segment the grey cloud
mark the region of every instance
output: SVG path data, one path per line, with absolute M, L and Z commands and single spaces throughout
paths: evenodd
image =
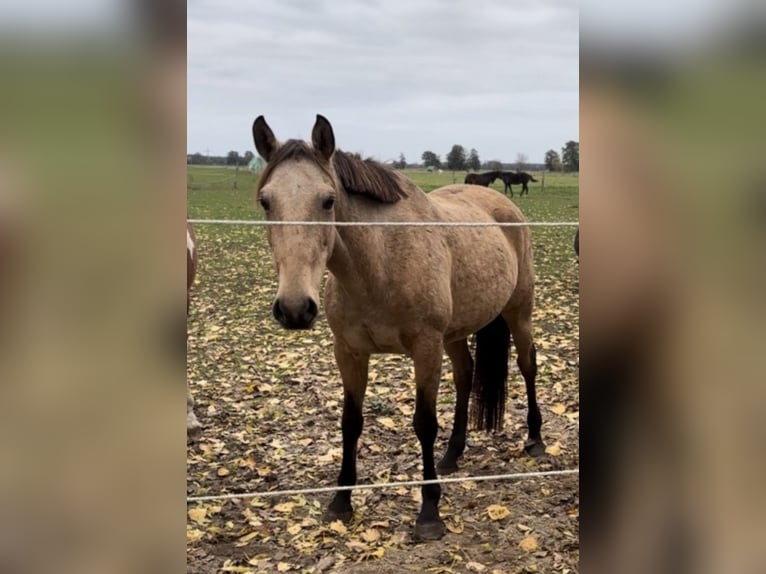
M 252 3 L 195 1 L 189 4 L 188 42 L 189 90 L 189 150 L 224 153 L 229 149 L 253 149 L 248 130 L 254 116 L 264 113 L 280 137 L 307 137 L 315 113 L 327 114 L 336 129 L 339 145 L 387 160 L 402 151 L 413 161 L 427 148 L 444 154 L 454 142 L 477 148 L 484 159 L 499 157 L 511 161 L 519 151 L 539 160 L 547 148 L 560 148 L 567 139 L 577 139 L 578 19 L 576 4 L 569 2 L 511 2 L 486 0 L 471 3 L 428 0 L 351 2 L 339 1 L 308 2 L 267 0 Z

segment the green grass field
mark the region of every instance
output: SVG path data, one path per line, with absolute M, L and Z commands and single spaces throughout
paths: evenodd
M 232 168 L 189 166 L 187 170 L 188 216 L 193 219 L 261 219 L 261 211 L 255 207 L 253 191 L 258 177 L 245 170 L 236 171 Z M 541 192 L 542 178 L 540 174 L 533 174 L 539 183 L 529 183 L 529 196 L 518 198 L 519 185 L 514 187 L 515 198 L 529 221 L 572 221 L 578 219 L 578 174 L 547 174 L 545 176 L 545 188 Z M 423 170 L 403 170 L 404 174 L 426 192 L 453 183 L 453 172 L 430 172 Z M 454 172 L 454 182 L 462 182 L 466 172 Z M 501 193 L 503 189 L 502 182 L 495 182 L 492 187 Z

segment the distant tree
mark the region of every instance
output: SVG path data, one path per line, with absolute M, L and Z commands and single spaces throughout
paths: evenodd
M 514 166 L 517 171 L 523 171 L 527 168 L 528 158 L 526 154 L 522 153 L 517 153 L 516 160 Z
M 226 158 L 226 165 L 238 165 L 239 163 L 240 157 L 238 152 L 236 151 L 229 151 Z
M 244 153 L 243 158 L 243 165 L 247 165 L 252 161 L 254 157 L 254 153 L 253 152 L 248 150 Z
M 453 171 L 458 171 L 465 170 L 467 161 L 466 152 L 463 146 L 455 143 L 447 156 L 447 168 Z
M 206 158 L 200 153 L 195 153 L 188 157 L 188 163 L 191 165 L 202 165 L 206 162 Z
M 503 163 L 499 160 L 495 159 L 489 161 L 484 164 L 484 168 L 491 171 L 499 171 L 503 170 Z
M 394 161 L 392 165 L 396 169 L 404 169 L 408 166 L 407 165 L 406 159 L 403 153 L 400 153 L 399 158 L 399 159 Z
M 561 160 L 559 154 L 555 150 L 551 149 L 545 153 L 544 162 L 545 166 L 548 171 L 561 171 L 562 167 Z
M 425 167 L 432 167 L 437 169 L 442 167 L 440 156 L 431 151 L 424 151 L 421 157 Z
M 472 148 L 470 151 L 467 162 L 467 167 L 474 171 L 477 171 L 481 169 L 481 162 L 477 150 Z
M 568 141 L 562 149 L 562 163 L 565 171 L 570 172 L 579 172 L 579 142 Z

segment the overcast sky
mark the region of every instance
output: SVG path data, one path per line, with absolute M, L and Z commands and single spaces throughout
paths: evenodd
M 334 128 L 337 147 L 388 161 L 402 152 L 409 161 L 419 161 L 423 151 L 431 150 L 444 157 L 454 143 L 477 149 L 483 161 L 493 159 L 513 161 L 518 153 L 526 153 L 532 163 L 542 161 L 546 149 L 560 149 L 568 139 L 578 140 L 578 5 L 570 0 L 268 0 L 188 0 L 188 151 L 224 155 L 230 150 L 254 150 L 250 126 L 257 115 L 263 114 L 279 139 L 308 138 L 317 112 L 327 116 Z

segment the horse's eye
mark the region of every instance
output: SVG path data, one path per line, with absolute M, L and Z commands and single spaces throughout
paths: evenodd
M 268 200 L 268 199 L 262 197 L 259 201 L 261 206 L 264 210 L 264 211 L 268 211 L 270 208 L 270 204 Z
M 334 198 L 328 198 L 323 201 L 322 205 L 323 209 L 328 210 L 332 209 L 334 205 Z

